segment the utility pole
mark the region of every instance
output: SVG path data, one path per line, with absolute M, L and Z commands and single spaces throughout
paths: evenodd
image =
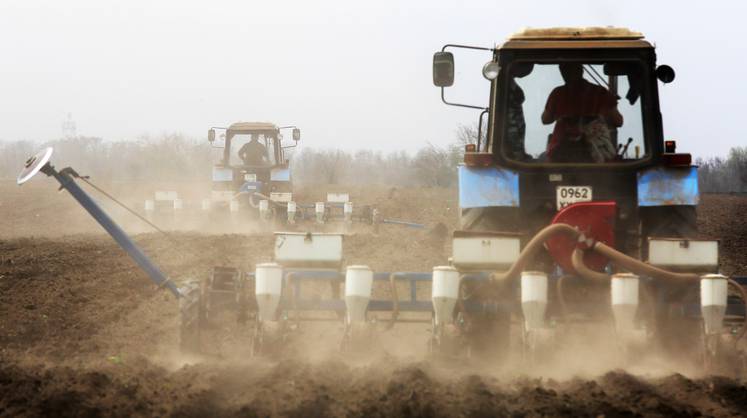
M 62 132 L 64 138 L 72 138 L 77 137 L 77 129 L 75 121 L 72 118 L 71 113 L 67 113 L 67 118 L 62 124 Z

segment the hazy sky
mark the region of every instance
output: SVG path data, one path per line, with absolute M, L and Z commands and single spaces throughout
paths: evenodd
M 229 1 L 73 0 L 62 1 L 0 0 L 0 140 L 60 138 L 62 123 L 69 111 L 81 134 L 119 140 L 174 131 L 202 139 L 211 125 L 224 126 L 234 121 L 270 121 L 301 126 L 305 146 L 415 150 L 428 141 L 438 145 L 452 142 L 456 125 L 475 123 L 479 112 L 444 106 L 431 80 L 431 54 L 448 42 L 492 46 L 523 26 L 614 25 L 640 30 L 657 45 L 658 62 L 672 65 L 678 73 L 674 83 L 660 87 L 666 137 L 679 141 L 679 148 L 701 156 L 726 154 L 731 146 L 747 145 L 745 59 L 747 2 L 740 1 L 698 1 L 692 6 L 679 2 L 631 1 L 367 1 Z M 451 97 L 483 106 L 487 101 L 488 83 L 481 77 L 481 65 L 491 57 L 487 54 L 457 53 L 457 78 Z

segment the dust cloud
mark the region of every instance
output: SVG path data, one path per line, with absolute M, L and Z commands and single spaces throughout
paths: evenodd
M 513 319 L 511 354 L 501 359 L 482 359 L 477 356 L 444 356 L 428 353 L 430 316 L 413 317 L 424 322 L 399 324 L 387 330 L 388 313 L 377 313 L 376 330 L 364 349 L 349 353 L 339 351 L 344 329 L 341 320 L 332 316 L 325 322 L 303 322 L 278 349 L 257 358 L 250 355 L 251 326 L 240 327 L 231 316 L 215 333 L 225 336 L 203 341 L 211 349 L 198 356 L 180 352 L 177 301 L 165 291 L 156 289 L 88 215 L 49 179 L 35 180 L 19 189 L 13 184 L 3 184 L 0 229 L 0 326 L 2 342 L 0 376 L 5 389 L 0 404 L 11 413 L 56 414 L 74 407 L 85 413 L 104 413 L 112 415 L 410 415 L 531 414 L 564 415 L 608 413 L 682 415 L 701 413 L 718 416 L 744 413 L 743 384 L 734 378 L 710 376 L 656 348 L 621 354 L 609 317 L 595 326 L 557 324 L 556 340 L 546 347 L 541 361 L 529 362 L 520 354 L 520 319 Z M 365 224 L 348 230 L 344 239 L 345 264 L 367 264 L 375 271 L 429 271 L 433 266 L 446 264 L 451 251 L 449 241 L 434 241 L 428 230 L 441 223 L 450 231 L 455 227 L 455 191 L 448 188 L 416 188 L 349 187 L 353 202 L 375 202 L 386 216 L 425 223 L 424 231 L 386 224 L 377 231 Z M 213 265 L 224 265 L 251 272 L 255 264 L 272 259 L 273 227 L 257 222 L 224 226 L 197 218 L 168 226 L 169 238 L 151 231 L 120 209 L 104 204 L 151 257 L 176 281 L 207 278 Z M 746 207 L 742 198 L 706 196 L 701 215 L 706 220 L 702 230 L 721 233 L 726 267 L 744 269 L 739 250 L 744 234 L 737 229 L 723 231 L 726 213 Z M 104 189 L 135 207 L 161 185 L 103 184 Z M 187 199 L 199 199 L 207 185 L 191 184 L 171 186 Z M 298 190 L 297 194 L 313 201 L 342 188 Z M 388 288 L 376 287 L 376 297 L 388 298 Z M 429 288 L 418 288 L 419 298 L 429 299 Z

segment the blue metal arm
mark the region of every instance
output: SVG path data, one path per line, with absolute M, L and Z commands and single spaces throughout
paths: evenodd
M 178 299 L 181 295 L 176 284 L 166 277 L 160 270 L 110 217 L 101 208 L 75 181 L 71 175 L 64 169 L 59 172 L 49 165 L 41 170 L 46 174 L 54 177 L 60 184 L 65 189 L 83 206 L 86 210 L 111 236 L 128 254 L 149 277 L 152 281 L 160 287 L 167 287 Z

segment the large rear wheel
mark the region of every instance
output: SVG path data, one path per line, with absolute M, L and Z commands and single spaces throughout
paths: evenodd
M 697 317 L 689 317 L 685 315 L 687 304 L 698 304 L 696 284 L 657 286 L 654 320 L 655 331 L 660 345 L 669 352 L 673 353 L 691 355 L 687 351 L 699 346 L 700 332 L 700 324 Z M 696 238 L 698 233 L 696 207 L 690 205 L 641 208 L 640 212 L 641 226 L 641 252 L 644 260 L 648 260 L 648 238 Z
M 507 353 L 510 345 L 511 312 L 503 307 L 508 306 L 501 297 L 508 294 L 484 283 L 474 283 L 464 287 L 463 301 L 465 305 L 480 306 L 484 308 L 483 312 L 464 313 L 465 327 L 465 339 L 472 355 L 483 358 L 500 358 Z M 519 213 L 518 208 L 504 207 L 462 209 L 460 216 L 460 229 L 471 231 L 502 232 L 516 233 L 520 230 L 518 217 Z

